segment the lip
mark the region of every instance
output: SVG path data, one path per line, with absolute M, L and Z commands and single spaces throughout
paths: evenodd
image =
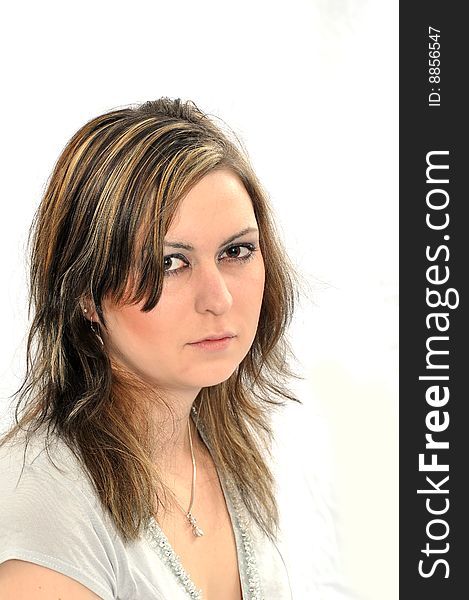
M 223 332 L 216 334 L 211 334 L 194 342 L 190 344 L 195 344 L 207 341 L 213 341 L 222 340 L 226 338 L 230 338 L 235 337 L 235 334 L 229 331 L 225 331 L 227 332 Z
M 227 348 L 236 336 L 230 333 L 230 334 L 218 334 L 215 336 L 210 336 L 201 340 L 188 344 L 191 346 L 198 349 L 215 351 L 219 350 L 223 350 Z M 219 337 L 221 335 L 224 337 Z

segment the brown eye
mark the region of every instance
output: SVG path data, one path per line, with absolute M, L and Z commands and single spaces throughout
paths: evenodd
M 230 258 L 234 258 L 239 257 L 241 249 L 241 247 L 239 246 L 233 246 L 227 250 L 228 255 L 229 253 Z
M 240 244 L 231 246 L 224 251 L 228 256 L 226 260 L 235 260 L 239 261 L 248 260 L 253 257 L 256 247 L 252 244 Z
M 188 264 L 187 260 L 183 257 L 179 255 L 169 255 L 164 257 L 163 261 L 163 265 L 164 275 L 176 275 L 186 268 L 187 268 Z M 177 260 L 178 262 L 183 264 L 178 264 Z

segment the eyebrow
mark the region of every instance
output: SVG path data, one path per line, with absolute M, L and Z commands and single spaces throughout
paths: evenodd
M 219 247 L 219 249 L 233 241 L 238 238 L 249 233 L 254 232 L 258 232 L 258 229 L 253 227 L 248 227 L 231 236 L 223 242 Z M 191 245 L 183 242 L 177 241 L 164 241 L 164 246 L 175 248 L 179 248 L 188 250 L 193 251 L 194 247 Z

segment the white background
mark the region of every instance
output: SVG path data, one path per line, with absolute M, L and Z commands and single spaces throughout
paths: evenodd
M 45 1 L 18 2 L 3 11 L 0 43 L 3 66 L 1 103 L 2 225 L 0 264 L 1 281 L 0 410 L 4 427 L 9 397 L 20 383 L 27 325 L 25 252 L 27 231 L 55 161 L 70 136 L 89 119 L 117 106 L 168 96 L 192 99 L 204 110 L 222 117 L 243 139 L 259 177 L 270 194 L 288 251 L 308 281 L 309 290 L 292 328 L 293 345 L 307 375 L 310 395 L 303 399 L 324 413 L 329 423 L 334 454 L 340 538 L 346 576 L 351 586 L 366 600 L 393 600 L 398 597 L 397 546 L 398 525 L 397 432 L 397 323 L 398 206 L 397 189 L 398 95 L 397 76 L 398 10 L 397 3 L 374 0 L 314 0 L 217 2 L 208 0 L 170 2 L 85 0 L 76 3 Z

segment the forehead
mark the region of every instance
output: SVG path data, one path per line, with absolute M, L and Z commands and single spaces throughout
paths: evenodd
M 228 170 L 218 170 L 210 173 L 201 179 L 188 193 L 181 202 L 166 235 L 166 240 L 170 241 L 177 237 L 191 240 L 202 239 L 210 232 L 218 233 L 222 237 L 233 232 L 250 226 L 256 226 L 256 219 L 251 199 L 242 182 L 236 174 Z

